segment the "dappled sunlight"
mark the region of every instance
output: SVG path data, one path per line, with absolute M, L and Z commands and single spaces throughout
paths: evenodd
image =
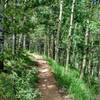
M 48 89 L 55 89 L 55 85 L 48 85 L 48 87 L 47 85 Z
M 47 72 L 50 70 L 48 69 L 40 69 L 39 71 L 42 73 Z
M 32 53 L 32 56 L 37 59 L 43 59 L 43 57 L 35 53 Z
M 98 100 L 100 93 L 100 0 L 0 0 L 0 79 L 0 100 Z M 1 76 L 5 74 L 5 77 Z M 10 78 L 11 81 L 9 81 L 9 76 Z M 97 95 L 97 99 L 96 98 Z
M 35 56 L 33 55 L 35 58 L 36 56 L 35 61 L 36 61 L 39 72 L 38 77 L 39 77 L 39 81 L 38 86 L 42 94 L 42 96 L 41 100 L 66 100 L 65 96 L 67 95 L 61 95 L 59 92 L 59 90 L 57 86 L 56 82 L 54 78 L 53 73 L 52 73 L 50 68 L 46 61 L 40 56 L 36 55 Z M 68 100 L 70 100 L 69 98 Z

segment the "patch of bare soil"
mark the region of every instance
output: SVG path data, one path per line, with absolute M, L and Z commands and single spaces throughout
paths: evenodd
M 56 84 L 56 82 L 54 78 L 53 74 L 50 69 L 49 65 L 47 63 L 41 56 L 36 55 L 34 56 L 36 59 L 37 64 L 39 71 L 39 76 L 38 74 L 39 80 L 38 86 L 42 94 L 41 100 L 72 100 L 72 98 L 68 95 L 67 95 L 60 93 L 58 88 Z

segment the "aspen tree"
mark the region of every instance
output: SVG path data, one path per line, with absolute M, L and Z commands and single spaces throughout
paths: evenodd
M 4 45 L 4 36 L 3 23 L 3 19 L 4 15 L 3 17 L 4 5 L 3 7 L 4 3 L 3 0 L 1 0 L 0 3 L 0 70 L 3 70 L 4 68 L 3 59 Z
M 71 42 L 71 37 L 73 25 L 74 15 L 75 4 L 76 0 L 73 0 L 72 5 L 71 11 L 70 24 L 69 30 L 67 38 L 67 52 L 66 65 L 66 70 L 68 70 L 69 62 L 70 56 Z
M 89 36 L 89 20 L 87 20 L 87 24 L 85 36 L 85 43 L 84 52 L 82 65 L 81 71 L 80 78 L 83 78 L 84 73 L 84 69 L 86 66 L 86 62 L 87 58 L 86 60 L 87 56 L 87 49 Z
M 63 6 L 63 1 L 61 0 L 60 3 L 60 9 L 58 22 L 58 26 L 56 39 L 55 48 L 55 59 L 58 63 L 59 61 L 59 40 L 60 36 L 61 24 L 62 18 Z

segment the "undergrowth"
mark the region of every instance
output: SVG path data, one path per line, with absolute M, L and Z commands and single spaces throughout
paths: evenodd
M 29 59 L 28 55 L 24 52 L 25 53 L 19 53 L 21 54 L 14 58 L 8 53 L 5 53 L 5 72 L 1 72 L 0 75 L 0 100 L 38 100 L 40 95 L 40 93 L 38 89 L 37 88 L 37 83 L 38 79 L 37 74 L 37 70 L 33 63 L 34 62 L 30 59 Z
M 65 68 L 62 66 L 61 66 L 58 64 L 53 60 L 49 58 L 48 57 L 48 62 L 51 67 L 52 70 L 55 75 L 55 77 L 59 86 L 62 87 L 63 87 L 72 95 L 73 95 L 74 100 L 94 100 L 92 94 L 91 89 L 89 89 L 89 88 L 85 82 L 81 79 L 79 77 L 79 72 L 73 69 L 69 69 L 68 71 L 65 71 Z

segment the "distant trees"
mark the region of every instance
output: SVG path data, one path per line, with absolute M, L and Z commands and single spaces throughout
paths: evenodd
M 56 16 L 56 12 L 59 17 L 59 15 L 62 15 L 61 20 L 58 21 L 58 24 L 56 21 L 57 17 L 54 17 L 51 21 L 53 24 L 54 20 L 55 22 L 56 23 L 54 27 L 50 26 L 49 25 L 49 29 L 54 30 L 55 30 L 54 33 L 56 38 L 51 38 L 53 36 L 51 35 L 49 30 L 47 37 L 51 40 L 50 41 L 47 39 L 48 42 L 47 47 L 49 47 L 48 52 L 49 52 L 54 49 L 50 44 L 52 44 L 52 43 L 51 39 L 56 39 L 54 41 L 55 48 L 55 53 L 53 52 L 55 55 L 55 60 L 60 63 L 67 67 L 65 68 L 68 69 L 68 67 L 72 67 L 80 71 L 80 76 L 81 78 L 87 75 L 87 78 L 89 75 L 89 80 L 92 75 L 92 79 L 95 76 L 100 76 L 98 75 L 100 72 L 99 67 L 98 62 L 99 64 L 99 55 L 97 56 L 95 55 L 99 54 L 95 52 L 99 51 L 99 42 L 98 40 L 96 41 L 98 35 L 96 35 L 98 32 L 96 27 L 100 27 L 99 26 L 100 23 L 97 21 L 98 11 L 99 2 L 95 7 L 91 1 L 83 1 L 85 2 L 75 0 L 71 0 L 69 3 L 65 1 L 64 2 L 62 6 L 63 8 L 62 12 L 61 13 L 61 9 L 55 12 L 54 15 Z M 54 8 L 53 7 L 49 9 L 59 9 L 56 7 L 58 6 L 59 8 L 59 2 L 54 2 L 54 4 L 52 4 L 57 6 Z M 59 1 L 62 2 L 62 1 L 63 0 Z M 50 25 L 50 23 L 47 24 Z M 65 34 L 66 32 L 67 34 L 67 35 Z M 50 55 L 49 55 L 49 56 L 53 57 Z M 53 13 L 53 11 L 51 12 Z M 94 14 L 95 12 L 95 16 Z M 94 21 L 95 19 L 95 23 Z M 67 44 L 66 42 L 67 40 Z M 46 50 L 45 48 L 44 50 Z M 56 33 L 58 34 L 55 34 Z
M 32 26 L 33 27 L 31 20 L 33 14 L 31 13 L 33 13 L 32 10 L 34 9 L 29 10 L 31 11 L 29 12 L 27 12 L 26 8 L 27 4 L 26 6 L 27 1 L 24 0 L 20 1 L 10 1 L 10 0 L 6 2 L 6 7 L 4 11 L 5 20 L 4 21 L 4 25 L 5 35 L 7 35 L 10 39 L 10 40 L 9 42 L 6 38 L 5 44 L 9 44 L 10 45 L 9 47 L 11 48 L 6 48 L 8 49 L 6 50 L 11 49 L 12 53 L 12 55 L 14 55 L 15 56 L 21 49 L 24 50 L 26 49 L 26 46 L 28 50 L 29 48 L 30 40 L 29 33 L 30 35 L 32 30 L 30 30 Z M 29 13 L 29 15 L 27 14 Z
M 100 54 L 99 56 L 100 48 L 99 34 L 100 28 L 100 22 L 97 20 L 100 20 L 99 16 L 100 10 L 99 11 L 100 6 L 99 2 L 95 1 L 91 1 L 87 0 L 82 1 L 76 0 L 47 0 L 49 1 L 41 0 L 17 0 L 17 2 L 10 0 L 8 0 L 5 7 L 4 14 L 4 33 L 2 32 L 2 28 L 0 25 L 0 42 L 1 40 L 0 45 L 0 51 L 2 55 L 3 48 L 4 50 L 5 47 L 5 52 L 10 52 L 12 56 L 13 55 L 15 56 L 21 53 L 19 52 L 27 49 L 31 51 L 38 52 L 41 54 L 47 55 L 47 56 L 51 57 L 64 66 L 65 66 L 66 70 L 70 67 L 74 68 L 80 72 L 80 76 L 82 79 L 85 75 L 89 79 L 96 77 L 100 75 L 100 67 L 99 69 L 100 61 Z M 5 39 L 3 38 L 3 34 L 5 34 Z M 95 2 L 97 3 L 94 5 Z M 1 16 L 0 19 L 2 19 Z

